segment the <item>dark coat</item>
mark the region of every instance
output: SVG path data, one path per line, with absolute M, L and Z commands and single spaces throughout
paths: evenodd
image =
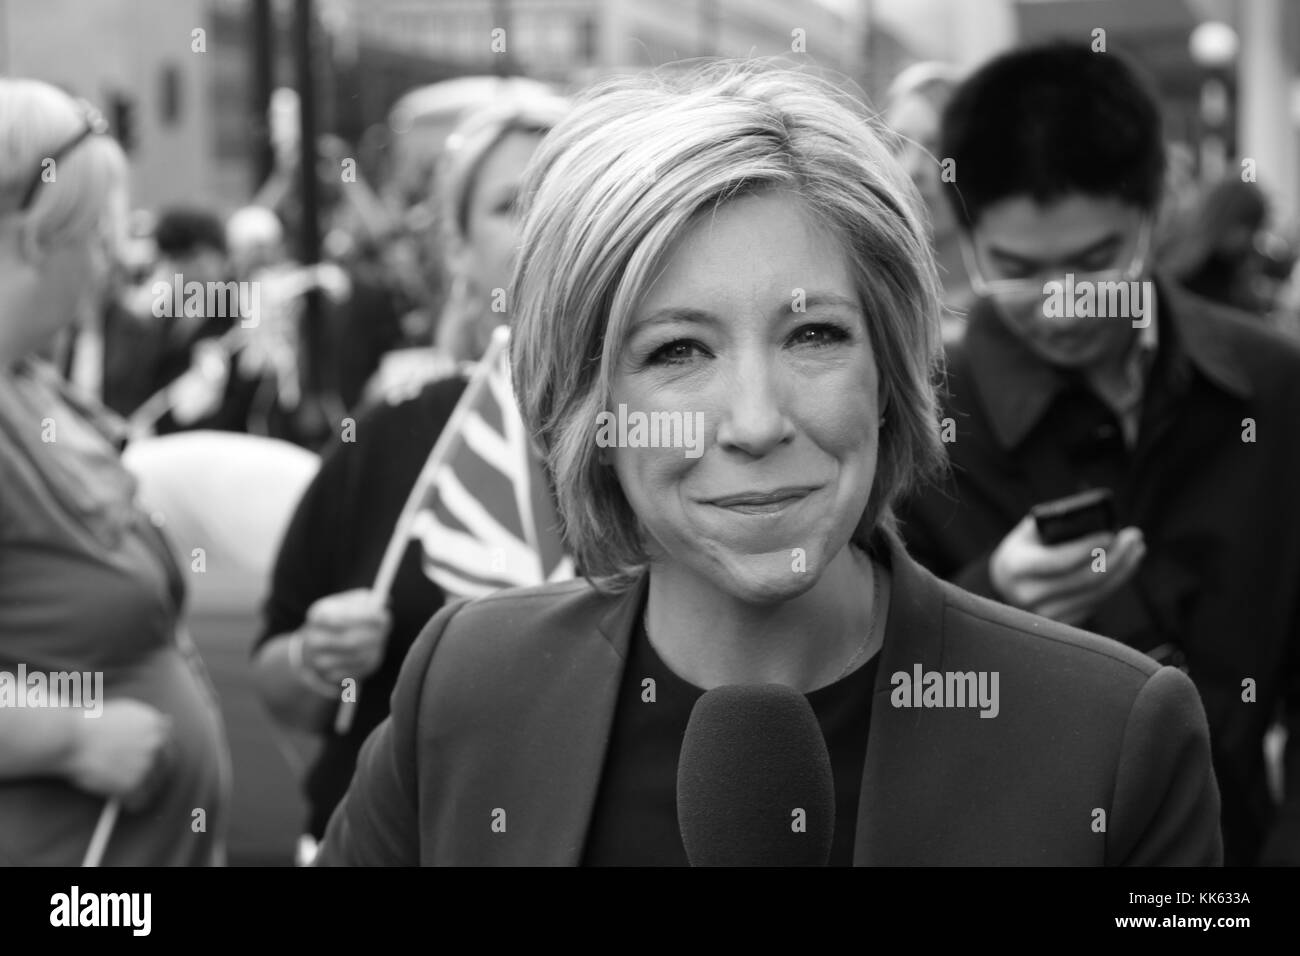
M 855 838 L 857 865 L 1216 864 L 1222 860 L 1217 797 L 1203 712 L 1188 678 L 1122 645 L 967 594 L 931 576 L 891 541 L 892 592 L 872 711 Z M 599 785 L 631 635 L 645 601 L 646 577 L 622 596 L 601 596 L 585 580 L 511 591 L 443 608 L 417 639 L 398 678 L 390 717 L 363 746 L 351 788 L 329 823 L 317 865 L 578 865 Z M 891 674 L 924 671 L 986 671 L 1000 674 L 998 714 L 987 720 L 976 709 L 895 707 Z M 505 819 L 505 832 L 493 832 L 493 819 Z

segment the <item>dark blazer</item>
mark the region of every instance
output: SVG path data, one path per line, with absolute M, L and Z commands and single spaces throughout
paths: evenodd
M 872 710 L 855 841 L 856 865 L 1062 864 L 1217 865 L 1222 859 L 1218 791 L 1211 768 L 1206 720 L 1192 683 L 1180 672 L 1116 643 L 973 596 L 931 576 L 891 540 L 892 595 Z M 392 699 L 391 717 L 365 742 L 351 787 L 329 823 L 317 865 L 578 865 L 595 800 L 627 649 L 646 595 L 646 577 L 622 596 L 601 596 L 585 580 L 507 592 L 445 607 L 428 624 L 408 655 Z M 921 670 L 999 672 L 998 716 L 982 719 L 977 708 L 902 708 L 891 704 L 893 673 Z
M 1226 310 L 1156 279 L 1158 348 L 1147 379 L 1136 443 L 1127 448 L 1115 415 L 1082 384 L 1033 357 L 983 301 L 972 310 L 965 341 L 948 349 L 948 378 L 942 413 L 954 425 L 948 446 L 951 468 L 947 481 L 923 489 L 898 512 L 908 550 L 930 571 L 973 593 L 995 598 L 988 571 L 990 553 L 1035 504 L 1098 485 L 1113 488 L 1119 526 L 1134 525 L 1143 530 L 1148 550 L 1134 578 L 1105 601 L 1083 626 L 1171 663 L 1185 663 L 1206 709 L 1221 800 L 1226 863 L 1300 863 L 1300 523 L 1300 349 L 1251 318 Z M 1279 715 L 1290 727 L 1282 807 L 1274 809 L 1268 789 L 1262 740 Z

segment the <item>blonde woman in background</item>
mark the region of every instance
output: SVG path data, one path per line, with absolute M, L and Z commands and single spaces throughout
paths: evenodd
M 557 122 L 561 115 L 554 104 L 541 106 L 546 114 L 529 117 L 526 113 L 489 111 L 469 119 L 449 137 L 438 186 L 438 205 L 451 290 L 437 330 L 436 346 L 458 361 L 473 361 L 483 354 L 494 328 L 505 321 L 505 294 L 518 241 L 517 207 L 521 174 L 535 150 L 542 122 Z
M 355 441 L 338 440 L 323 453 L 321 468 L 299 505 L 281 547 L 264 616 L 264 629 L 254 652 L 254 670 L 262 698 L 280 722 L 326 736 L 318 758 L 304 785 L 310 805 L 309 835 L 317 839 L 349 783 L 362 741 L 388 715 L 388 702 L 405 654 L 418 631 L 446 600 L 443 590 L 425 575 L 418 546 L 406 551 L 386 605 L 370 591 L 403 505 L 464 390 L 466 381 L 457 374 L 429 382 L 427 371 L 394 388 L 356 421 Z M 515 201 L 524 169 L 543 136 L 564 114 L 568 102 L 548 94 L 505 100 L 468 118 L 451 138 L 437 200 L 448 231 L 448 264 L 459 292 L 444 314 L 446 351 L 462 363 L 478 359 L 503 314 L 493 312 L 485 295 L 508 285 L 519 232 Z M 359 680 L 357 711 L 346 734 L 333 732 L 342 678 Z
M 490 289 L 503 287 L 510 276 L 499 247 L 513 238 L 512 213 L 492 201 L 494 194 L 511 190 L 530 154 L 537 130 L 547 129 L 563 106 L 549 87 L 532 79 L 517 77 L 463 77 L 411 91 L 391 109 L 390 126 L 404 131 L 395 144 L 396 187 L 411 199 L 412 182 L 421 182 L 420 201 L 412 203 L 405 216 L 418 241 L 420 264 L 408 263 L 420 275 L 419 284 L 440 290 L 436 297 L 415 297 L 434 313 L 429 320 L 431 347 L 404 348 L 387 353 L 365 389 L 364 400 L 373 401 L 388 396 L 409 397 L 430 381 L 456 374 L 459 367 L 480 357 L 487 342 L 469 329 L 473 314 L 490 310 Z M 390 244 L 389 254 L 400 257 L 405 243 Z M 486 330 L 487 336 L 501 318 L 500 313 Z
M 135 504 L 135 482 L 117 460 L 123 424 L 91 399 L 72 390 L 46 361 L 89 301 L 97 301 L 125 228 L 127 170 L 125 157 L 97 114 L 50 85 L 30 80 L 0 79 L 0 680 L 10 686 L 0 697 L 0 865 L 76 865 L 82 861 L 107 801 L 120 801 L 121 810 L 102 858 L 102 865 L 200 865 L 220 862 L 228 788 L 226 744 L 218 704 L 191 644 L 177 627 L 186 583 L 159 531 Z M 67 680 L 67 699 L 44 700 L 33 690 L 43 681 Z

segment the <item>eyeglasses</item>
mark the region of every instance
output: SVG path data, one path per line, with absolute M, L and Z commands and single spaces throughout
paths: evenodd
M 1054 276 L 1039 276 L 1009 279 L 987 279 L 968 235 L 963 235 L 960 240 L 961 253 L 970 279 L 972 291 L 979 297 L 1027 298 L 1043 294 L 1045 283 L 1055 278 L 1062 278 L 1064 273 Z M 1143 273 L 1150 247 L 1152 228 L 1152 222 L 1149 217 L 1142 220 L 1133 256 L 1126 267 L 1073 273 L 1075 281 L 1108 282 L 1135 280 Z
M 98 109 L 85 100 L 77 100 L 83 116 L 83 126 L 81 130 L 42 160 L 39 168 L 32 177 L 23 195 L 18 211 L 25 211 L 32 203 L 40 186 L 44 180 L 45 171 L 50 165 L 57 169 L 57 163 L 83 142 L 93 135 L 102 135 L 108 132 L 108 124 Z

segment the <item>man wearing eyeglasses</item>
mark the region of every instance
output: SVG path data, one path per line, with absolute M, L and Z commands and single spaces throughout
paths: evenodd
M 943 426 L 953 468 L 943 482 L 920 493 L 899 513 L 910 550 L 931 570 L 971 591 L 1123 641 L 1189 673 L 1201 693 L 1212 735 L 1227 863 L 1300 862 L 1300 444 L 1300 351 L 1250 320 L 1181 291 L 1148 266 L 1151 225 L 1161 200 L 1164 165 L 1160 112 L 1151 94 L 1119 55 L 1059 44 L 1009 53 L 990 62 L 961 85 L 944 113 L 940 159 L 955 163 L 949 198 L 964 230 L 964 258 L 977 295 L 964 342 L 950 347 Z M 1280 806 L 1270 792 L 1262 743 L 1278 717 L 1292 725 Z M 1060 501 L 1086 491 L 1089 503 Z

